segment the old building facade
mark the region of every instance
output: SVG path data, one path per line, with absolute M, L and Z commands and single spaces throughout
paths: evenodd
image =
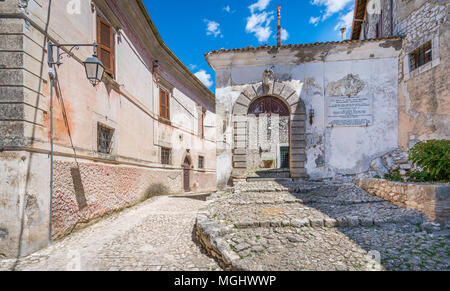
M 402 50 L 399 59 L 399 90 L 398 94 L 399 102 L 399 146 L 402 150 L 406 151 L 419 141 L 431 139 L 450 139 L 450 97 L 449 60 L 450 26 L 449 21 L 450 5 L 449 1 L 412 0 L 407 1 L 380 0 L 376 1 L 357 0 L 352 35 L 352 39 L 371 39 L 379 37 L 401 36 L 403 40 Z
M 204 55 L 216 74 L 217 124 L 222 125 L 217 128 L 217 157 L 219 164 L 217 175 L 219 187 L 250 176 L 261 168 L 279 168 L 287 147 L 278 138 L 284 126 L 279 121 L 281 115 L 265 104 L 264 99 L 283 104 L 282 108 L 289 111 L 289 177 L 319 179 L 382 175 L 399 166 L 403 175 L 410 166 L 407 161 L 407 150 L 419 141 L 431 139 L 449 139 L 450 114 L 448 64 L 449 23 L 448 18 L 450 6 L 449 1 L 427 1 L 357 0 L 350 41 L 275 47 L 266 46 L 214 51 Z M 273 74 L 273 79 L 264 85 L 264 76 Z M 273 138 L 274 127 L 276 139 Z
M 397 61 L 401 48 L 401 38 L 364 41 L 348 41 L 341 43 L 328 43 L 309 45 L 286 45 L 279 48 L 263 46 L 258 48 L 213 51 L 205 56 L 216 72 L 217 124 L 224 124 L 217 131 L 218 150 L 217 154 L 218 164 L 217 174 L 219 187 L 227 184 L 229 180 L 247 178 L 255 165 L 249 162 L 249 158 L 255 144 L 253 131 L 255 114 L 254 108 L 264 98 L 270 98 L 279 104 L 282 109 L 265 107 L 259 107 L 259 112 L 266 118 L 279 120 L 284 114 L 282 110 L 288 111 L 289 123 L 287 144 L 289 153 L 289 177 L 299 179 L 324 179 L 340 176 L 357 175 L 367 171 L 373 158 L 397 148 L 398 132 L 398 119 L 397 86 L 398 66 Z M 282 158 L 272 156 L 268 160 L 274 160 L 272 164 L 273 168 L 279 167 L 275 160 Z M 286 145 L 280 142 L 277 146 L 280 156 Z M 283 128 L 282 123 L 276 124 L 272 122 L 271 127 Z M 259 145 L 262 156 L 267 149 Z
M 80 225 L 138 202 L 150 191 L 165 189 L 174 193 L 212 191 L 216 189 L 216 164 L 215 97 L 177 58 L 163 42 L 141 1 L 96 0 L 92 1 L 8 0 L 0 2 L 0 180 L 0 258 L 28 254 L 48 244 L 50 228 L 53 239 L 64 236 Z M 60 66 L 55 66 L 56 72 L 53 107 L 54 115 L 54 167 L 52 201 L 50 197 L 50 82 L 47 51 L 47 40 L 53 43 L 70 44 L 99 44 L 98 56 L 107 69 L 102 82 L 94 88 L 86 78 L 82 61 L 92 55 L 92 47 L 83 47 L 69 51 L 70 47 L 62 51 L 65 55 Z

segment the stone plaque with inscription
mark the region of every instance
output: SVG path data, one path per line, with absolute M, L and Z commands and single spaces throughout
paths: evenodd
M 327 97 L 327 127 L 350 127 L 369 126 L 373 124 L 372 98 L 367 96 L 353 97 L 342 96 L 340 97 Z

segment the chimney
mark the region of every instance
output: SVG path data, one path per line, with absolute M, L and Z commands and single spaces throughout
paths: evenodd
M 347 31 L 346 27 L 344 27 L 340 29 L 342 36 L 342 41 L 345 41 L 346 39 L 346 29 Z

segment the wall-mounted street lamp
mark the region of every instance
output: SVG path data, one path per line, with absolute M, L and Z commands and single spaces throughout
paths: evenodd
M 53 163 L 54 155 L 53 130 L 53 93 L 54 81 L 56 78 L 56 71 L 54 67 L 55 65 L 59 67 L 62 63 L 61 61 L 64 55 L 71 57 L 73 56 L 72 50 L 77 50 L 81 47 L 93 47 L 93 55 L 85 60 L 83 64 L 85 68 L 86 77 L 94 87 L 102 81 L 105 70 L 103 63 L 97 58 L 97 49 L 98 45 L 97 43 L 89 44 L 65 44 L 53 43 L 49 40 L 47 48 L 50 83 L 50 132 L 51 130 L 50 138 L 51 148 L 50 153 L 51 157 L 50 170 L 50 208 L 49 231 L 49 241 L 52 242 L 52 209 L 53 187 L 53 177 L 54 167 Z M 61 52 L 61 47 L 70 47 L 69 52 Z M 56 47 L 56 62 L 54 59 L 54 50 Z
M 72 56 L 72 52 L 74 49 L 77 50 L 81 47 L 93 47 L 93 56 L 86 59 L 83 63 L 85 67 L 86 77 L 94 87 L 102 81 L 105 70 L 103 63 L 98 59 L 97 54 L 98 43 L 88 44 L 60 44 L 58 43 L 54 44 L 48 41 L 48 64 L 50 69 L 52 69 L 54 65 L 60 66 L 62 64 L 61 60 L 64 55 Z M 61 53 L 61 47 L 70 47 L 69 53 Z M 57 55 L 56 57 L 56 61 L 54 61 L 54 48 L 56 48 Z

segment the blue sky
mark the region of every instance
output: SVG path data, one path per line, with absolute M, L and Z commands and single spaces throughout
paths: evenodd
M 328 41 L 336 41 L 341 39 L 339 29 L 346 25 L 349 36 L 353 16 L 354 0 L 197 0 L 193 1 L 181 0 L 143 0 L 152 18 L 164 41 L 177 56 L 204 84 L 214 92 L 214 72 L 208 65 L 204 58 L 204 54 L 210 51 L 224 48 L 228 49 L 264 45 L 276 45 L 276 32 L 277 28 L 276 7 L 281 4 L 282 10 L 283 44 L 310 43 Z

